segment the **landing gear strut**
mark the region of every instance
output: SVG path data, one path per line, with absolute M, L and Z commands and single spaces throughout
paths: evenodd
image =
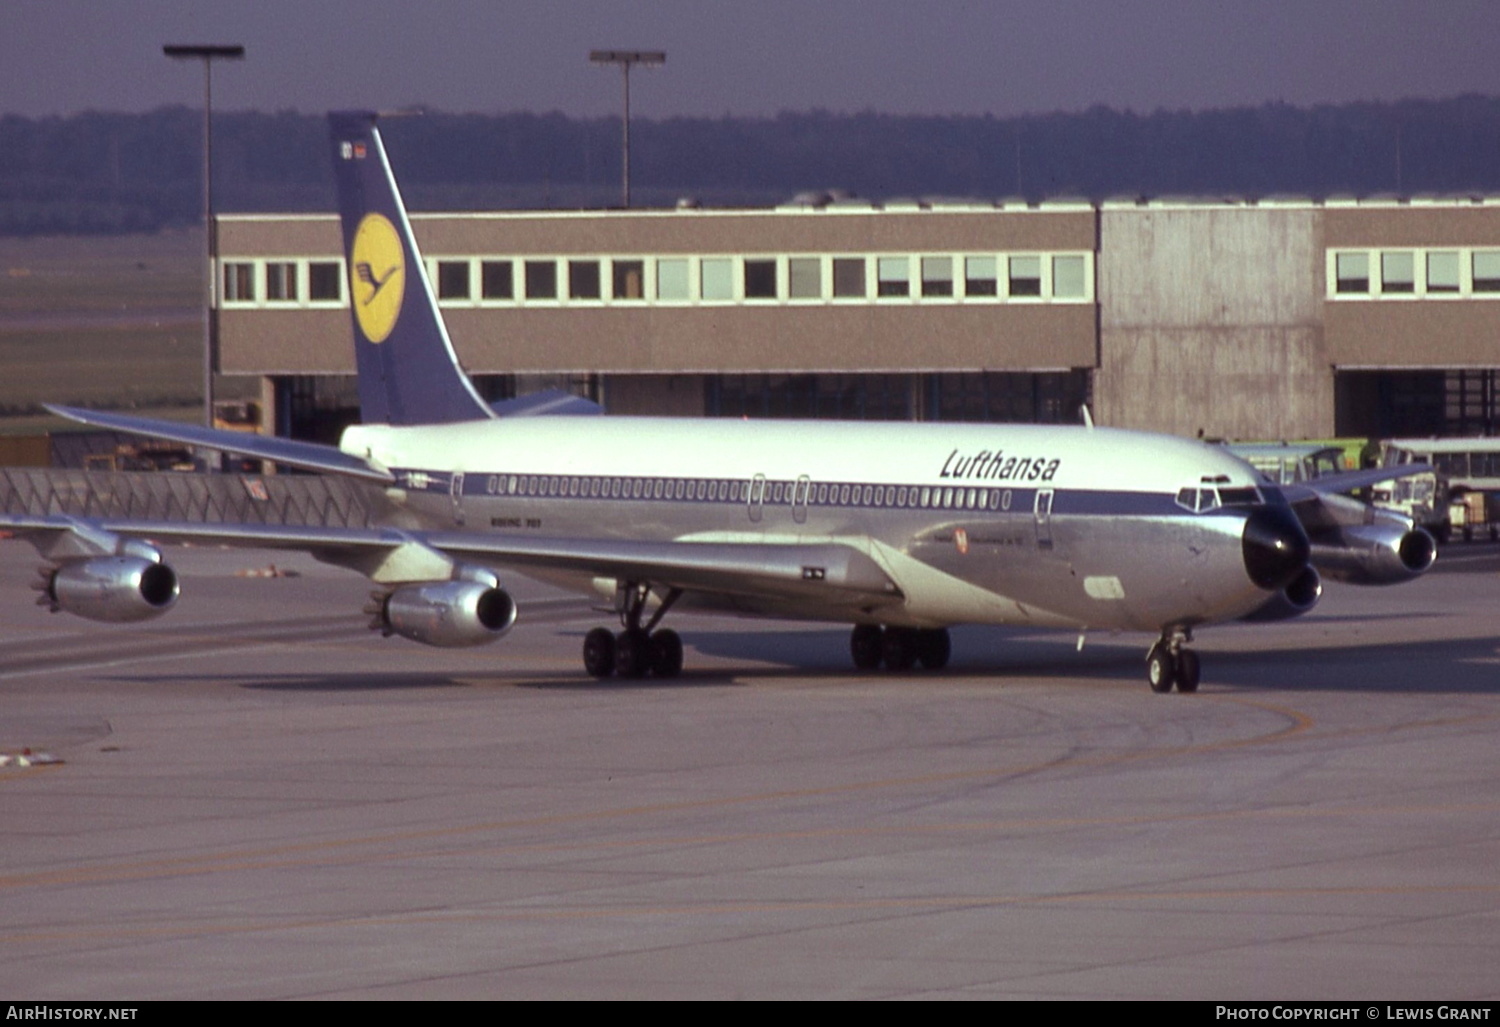
M 1186 647 L 1186 643 L 1191 641 L 1191 633 L 1181 628 L 1163 631 L 1162 637 L 1153 645 L 1147 656 L 1147 673 L 1148 683 L 1152 691 L 1158 693 L 1169 693 L 1175 685 L 1180 694 L 1197 692 L 1200 678 L 1200 661 L 1195 651 Z
M 909 670 L 918 665 L 927 669 L 941 669 L 947 664 L 951 654 L 951 640 L 947 629 L 916 629 L 900 627 L 882 627 L 875 625 L 856 625 L 851 632 L 850 645 L 851 656 L 856 669 L 863 671 L 874 671 L 883 664 L 889 669 L 902 671 Z
M 671 629 L 655 630 L 658 624 L 682 593 L 681 589 L 671 589 L 645 624 L 641 623 L 647 601 L 652 592 L 649 583 L 629 582 L 621 585 L 615 596 L 623 630 L 616 634 L 603 627 L 593 629 L 586 635 L 583 645 L 583 666 L 591 676 L 601 680 L 614 675 L 624 678 L 640 678 L 649 673 L 662 678 L 674 678 L 680 674 L 683 663 L 683 646 L 679 635 Z

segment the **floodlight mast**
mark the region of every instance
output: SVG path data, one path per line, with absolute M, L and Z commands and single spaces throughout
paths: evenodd
M 164 55 L 174 59 L 198 59 L 203 61 L 205 88 L 203 127 L 203 217 L 207 263 L 205 297 L 203 319 L 204 349 L 203 384 L 204 424 L 212 429 L 214 423 L 214 401 L 213 378 L 217 366 L 215 282 L 217 249 L 216 228 L 213 220 L 211 111 L 212 107 L 212 62 L 217 59 L 244 59 L 245 47 L 241 45 L 168 44 L 163 47 Z
M 598 64 L 617 64 L 622 68 L 624 89 L 623 140 L 623 179 L 622 192 L 623 206 L 628 209 L 631 204 L 630 175 L 630 70 L 633 65 L 658 66 L 665 64 L 665 53 L 658 51 L 636 51 L 594 50 L 590 53 L 590 62 Z

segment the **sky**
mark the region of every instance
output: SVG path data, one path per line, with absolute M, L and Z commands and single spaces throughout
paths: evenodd
M 136 112 L 170 104 L 201 105 L 202 65 L 163 57 L 165 43 L 240 43 L 247 59 L 215 66 L 214 109 L 317 112 L 338 107 L 400 108 L 417 104 L 454 112 L 558 111 L 575 118 L 616 114 L 621 105 L 620 71 L 588 63 L 590 49 L 664 50 L 668 63 L 630 76 L 633 117 L 767 116 L 786 111 L 1020 115 L 1080 111 L 1099 104 L 1142 112 L 1286 102 L 1297 105 L 1500 93 L 1500 2 L 1494 0 L 655 0 L 0 0 L 0 113 L 34 117 L 90 110 Z

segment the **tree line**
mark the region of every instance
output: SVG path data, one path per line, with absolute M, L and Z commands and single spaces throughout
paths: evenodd
M 632 119 L 632 193 L 637 206 L 668 206 L 687 196 L 712 206 L 761 206 L 807 191 L 837 190 L 876 200 L 941 196 L 987 199 L 1010 197 L 1226 196 L 1230 197 L 1500 192 L 1500 97 L 1466 96 L 1443 100 L 1299 107 L 1283 104 L 1195 112 L 1161 110 L 1143 114 L 1100 106 L 1081 112 L 1019 117 L 785 113 L 772 117 Z M 89 112 L 63 117 L 0 117 L 0 234 L 96 234 L 152 231 L 196 222 L 201 208 L 201 114 L 184 106 L 137 114 Z M 618 118 L 571 118 L 557 113 L 431 114 L 383 122 L 383 131 L 407 199 L 414 209 L 565 208 L 608 206 L 619 202 L 620 127 Z M 310 211 L 335 209 L 324 117 L 287 111 L 215 114 L 215 202 L 220 211 Z

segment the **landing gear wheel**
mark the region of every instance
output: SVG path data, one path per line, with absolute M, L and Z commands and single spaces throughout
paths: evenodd
M 881 664 L 884 638 L 882 629 L 875 625 L 857 625 L 852 630 L 850 640 L 850 651 L 856 669 L 862 671 L 871 671 L 877 669 Z
M 1179 693 L 1193 693 L 1197 691 L 1200 677 L 1200 663 L 1198 655 L 1194 650 L 1184 648 L 1178 651 L 1176 665 L 1176 685 Z
M 1170 692 L 1174 683 L 1176 669 L 1169 648 L 1162 642 L 1158 642 L 1149 652 L 1147 660 L 1147 671 L 1148 683 L 1152 691 L 1159 694 Z
M 916 645 L 917 660 L 925 669 L 936 670 L 944 668 L 949 661 L 951 653 L 951 641 L 948 629 L 922 629 L 917 632 Z
M 621 631 L 615 638 L 615 665 L 618 676 L 626 678 L 639 678 L 644 676 L 650 668 L 652 650 L 649 636 L 640 627 Z
M 909 671 L 915 664 L 918 656 L 916 632 L 912 629 L 897 627 L 888 627 L 884 630 L 881 657 L 888 669 L 898 671 Z
M 600 627 L 588 632 L 583 643 L 583 660 L 586 671 L 596 679 L 606 679 L 614 673 L 616 661 L 616 645 L 614 636 L 608 629 Z
M 651 672 L 661 678 L 675 678 L 680 674 L 683 664 L 683 646 L 679 635 L 673 629 L 662 629 L 650 635 Z

